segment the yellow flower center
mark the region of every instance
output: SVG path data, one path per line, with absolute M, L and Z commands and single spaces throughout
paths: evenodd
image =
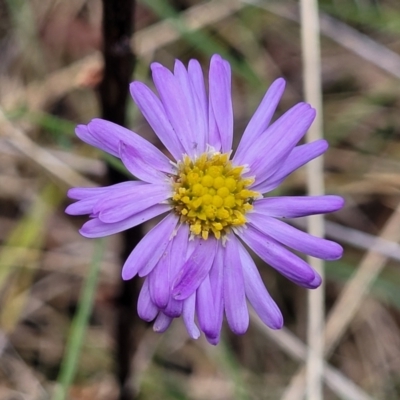
M 175 211 L 180 217 L 181 221 L 189 224 L 191 233 L 195 235 L 200 235 L 205 240 L 212 234 L 219 239 L 230 232 L 231 227 L 241 226 L 246 223 L 245 213 L 252 209 L 252 203 L 254 199 L 260 197 L 260 193 L 246 188 L 254 182 L 254 178 L 245 178 L 241 176 L 244 166 L 233 166 L 229 158 L 229 154 L 213 153 L 204 153 L 192 161 L 187 155 L 178 164 L 178 173 L 174 182 L 174 193 L 172 199 Z

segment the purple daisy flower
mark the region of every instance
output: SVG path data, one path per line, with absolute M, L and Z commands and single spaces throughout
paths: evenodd
M 93 238 L 105 236 L 126 230 L 161 214 L 168 213 L 138 244 L 124 264 L 122 272 L 123 279 L 131 279 L 136 275 L 146 277 L 138 299 L 138 313 L 143 320 L 154 321 L 154 330 L 164 332 L 173 319 L 182 316 L 190 337 L 198 339 L 201 330 L 212 345 L 219 342 L 224 313 L 232 331 L 239 335 L 247 331 L 249 320 L 246 297 L 263 322 L 273 329 L 281 329 L 283 322 L 282 314 L 265 287 L 256 266 L 244 244 L 254 251 L 259 257 L 294 283 L 307 288 L 317 288 L 321 282 L 320 276 L 302 259 L 291 252 L 288 248 L 326 260 L 341 258 L 342 248 L 337 243 L 307 234 L 279 220 L 335 211 L 342 207 L 343 199 L 337 196 L 299 197 L 262 197 L 278 186 L 290 173 L 326 151 L 328 144 L 323 140 L 296 146 L 310 126 L 315 116 L 315 110 L 305 103 L 298 103 L 272 124 L 271 120 L 285 87 L 284 79 L 277 79 L 271 86 L 246 128 L 238 148 L 232 158 L 233 124 L 230 65 L 217 54 L 211 58 L 209 74 L 209 89 L 207 94 L 201 67 L 197 60 L 190 60 L 187 70 L 180 61 L 176 61 L 173 73 L 158 63 L 151 65 L 153 78 L 159 97 L 142 82 L 133 82 L 130 87 L 132 97 L 154 131 L 175 160 L 171 161 L 160 150 L 132 131 L 105 120 L 94 119 L 87 125 L 78 125 L 76 135 L 87 143 L 118 157 L 137 180 L 99 188 L 74 188 L 69 191 L 69 197 L 78 201 L 67 208 L 66 213 L 73 215 L 89 214 L 91 219 L 79 230 L 83 236 Z

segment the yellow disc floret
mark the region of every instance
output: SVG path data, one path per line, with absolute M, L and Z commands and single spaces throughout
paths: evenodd
M 254 182 L 254 178 L 245 178 L 241 176 L 244 168 L 243 166 L 233 166 L 229 158 L 229 154 L 213 153 L 204 153 L 192 161 L 187 155 L 178 165 L 178 173 L 174 182 L 174 193 L 172 199 L 175 211 L 180 217 L 181 221 L 189 224 L 191 233 L 195 235 L 200 235 L 205 241 L 211 233 L 218 239 L 230 232 L 231 227 L 238 227 L 246 223 L 245 213 L 252 209 L 252 203 L 254 199 L 260 197 L 260 193 L 247 189 Z

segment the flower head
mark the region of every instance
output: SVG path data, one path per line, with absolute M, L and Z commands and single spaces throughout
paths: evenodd
M 146 321 L 154 321 L 154 329 L 161 332 L 167 329 L 173 319 L 182 316 L 190 337 L 197 338 L 201 335 L 194 318 L 210 343 L 218 344 L 224 313 L 231 330 L 240 335 L 248 329 L 249 320 L 246 297 L 266 326 L 279 329 L 283 323 L 281 312 L 266 289 L 254 262 L 246 249 L 244 243 L 267 263 L 291 281 L 306 288 L 317 288 L 322 279 L 306 262 L 291 252 L 288 248 L 319 258 L 329 260 L 340 258 L 343 250 L 337 243 L 309 235 L 279 220 L 335 211 L 342 207 L 343 199 L 337 196 L 299 197 L 262 197 L 278 186 L 291 172 L 325 152 L 328 146 L 324 140 L 296 146 L 315 118 L 315 110 L 305 103 L 295 105 L 274 123 L 270 123 L 285 86 L 284 79 L 277 79 L 271 86 L 246 128 L 236 152 L 232 158 L 233 118 L 231 95 L 231 73 L 229 63 L 216 54 L 210 62 L 208 95 L 200 65 L 195 59 L 190 61 L 187 70 L 180 61 L 176 61 L 173 73 L 158 63 L 151 64 L 153 78 L 159 97 L 142 82 L 133 82 L 130 87 L 134 101 L 175 161 L 170 160 L 157 148 L 132 131 L 99 118 L 76 128 L 76 133 L 82 140 L 119 158 L 136 179 L 107 187 L 93 188 L 72 188 L 68 196 L 78 201 L 67 208 L 66 212 L 72 215 L 89 214 L 90 218 L 80 231 L 83 236 L 95 238 L 123 231 L 162 214 L 167 214 L 139 243 L 125 262 L 122 273 L 123 280 L 137 276 L 146 277 L 138 299 L 138 314 Z

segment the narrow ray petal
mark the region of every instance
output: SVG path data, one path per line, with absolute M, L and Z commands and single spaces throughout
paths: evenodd
M 183 310 L 182 316 L 187 330 L 190 337 L 194 339 L 198 339 L 200 336 L 200 332 L 194 321 L 195 313 L 196 296 L 196 292 L 195 292 L 184 301 Z
M 162 312 L 160 312 L 157 317 L 155 321 L 153 326 L 153 330 L 158 333 L 162 333 L 166 331 L 169 327 L 173 319 L 173 318 L 170 317 L 166 315 Z
M 238 249 L 238 241 L 235 236 L 232 234 L 226 244 L 224 262 L 224 297 L 225 311 L 228 323 L 232 331 L 237 334 L 242 334 L 246 332 L 249 324 L 249 316 L 246 302 L 244 281 L 242 267 Z
M 247 125 L 237 149 L 236 154 L 240 155 L 241 152 L 246 152 L 249 147 L 253 145 L 255 140 L 266 130 L 275 112 L 284 91 L 286 83 L 282 77 L 274 81 L 266 93 L 259 106 Z
M 70 189 L 67 196 L 80 200 L 70 205 L 66 208 L 65 212 L 70 215 L 77 215 L 92 214 L 94 206 L 105 197 L 109 194 L 119 190 L 123 191 L 127 190 L 130 191 L 135 187 L 137 188 L 146 183 L 139 181 L 129 181 L 109 186 L 105 187 L 87 188 L 78 188 Z
M 272 176 L 267 179 L 261 176 L 258 176 L 255 182 L 252 186 L 252 189 L 262 193 L 266 193 L 276 188 L 283 182 L 285 178 L 297 169 L 324 153 L 328 148 L 328 143 L 324 140 L 318 140 L 313 142 L 298 146 L 293 149 L 282 165 Z
M 153 63 L 151 66 L 154 82 L 169 120 L 175 131 L 177 136 L 185 151 L 188 155 L 193 156 L 195 148 L 194 144 L 196 141 L 191 131 L 191 126 L 187 101 L 176 77 L 167 69 L 157 63 Z
M 187 107 L 187 116 L 190 126 L 191 135 L 195 142 L 195 146 L 193 154 L 199 154 L 205 150 L 205 140 L 203 126 L 204 121 L 201 120 L 201 115 L 197 109 L 198 101 L 196 101 L 196 97 L 193 86 L 189 78 L 188 72 L 182 62 L 176 59 L 174 67 L 174 74 L 179 83 L 179 85 L 182 90 Z
M 199 126 L 198 128 L 200 137 L 199 138 L 199 146 L 198 150 L 203 153 L 206 149 L 206 144 L 210 142 L 208 142 L 208 103 L 204 81 L 204 76 L 200 64 L 197 60 L 190 60 L 188 67 L 188 72 L 191 83 L 195 94 L 195 98 L 197 114 L 197 118 Z
M 129 229 L 142 223 L 147 221 L 152 218 L 162 214 L 171 209 L 171 206 L 167 204 L 158 204 L 151 207 L 122 221 L 114 223 L 105 223 L 96 218 L 90 220 L 83 225 L 79 232 L 85 237 L 90 238 L 95 238 L 102 237 L 121 232 L 125 230 Z
M 254 208 L 257 212 L 268 216 L 282 218 L 294 218 L 307 216 L 317 214 L 321 214 L 333 212 L 341 209 L 344 204 L 343 198 L 333 195 L 326 195 L 322 196 L 294 196 L 288 197 L 284 196 L 280 197 L 268 197 L 254 201 Z
M 102 145 L 101 149 L 119 158 L 119 146 L 121 141 L 135 148 L 141 153 L 143 157 L 147 159 L 149 163 L 156 165 L 159 170 L 168 173 L 174 173 L 174 168 L 166 156 L 162 152 L 149 142 L 135 133 L 123 127 L 108 121 L 95 118 L 87 126 L 90 133 Z M 99 147 L 99 146 L 93 143 L 94 146 Z
M 201 329 L 207 336 L 212 337 L 217 337 L 219 332 L 217 329 L 216 321 L 215 306 L 212 289 L 211 288 L 209 276 L 206 276 L 200 285 L 197 290 L 196 301 L 196 311 L 199 323 Z
M 148 276 L 150 295 L 153 302 L 159 309 L 165 309 L 169 301 L 170 296 L 169 283 L 168 269 L 169 255 L 168 255 L 171 245 L 171 240 L 167 246 L 165 250 L 162 254 L 157 264 Z
M 308 288 L 315 288 L 314 284 L 315 278 L 318 274 L 303 260 L 296 256 L 273 239 L 267 236 L 251 226 L 249 225 L 241 234 L 241 237 L 250 248 L 257 254 L 268 264 L 288 279 L 301 286 Z
M 224 249 L 220 242 L 218 246 L 214 260 L 213 265 L 210 271 L 210 282 L 213 296 L 215 311 L 215 325 L 216 323 L 215 331 L 218 332 L 217 341 L 216 343 L 210 338 L 206 338 L 211 340 L 209 343 L 215 344 L 218 343 L 220 334 L 222 328 L 224 307 L 224 296 L 223 292 L 224 282 Z
M 148 161 L 141 153 L 131 146 L 122 142 L 120 144 L 120 158 L 124 165 L 132 175 L 143 181 L 156 184 L 161 184 L 165 183 L 168 179 L 166 175 L 159 170 L 156 165 L 149 163 Z
M 260 318 L 266 325 L 273 329 L 280 329 L 283 325 L 283 317 L 281 311 L 269 294 L 264 284 L 257 268 L 253 260 L 250 255 L 241 243 L 239 241 L 239 253 L 243 269 L 244 282 L 246 295 L 249 301 Z
M 116 184 L 108 186 L 100 187 L 78 187 L 69 189 L 67 193 L 68 197 L 76 200 L 80 200 L 92 197 L 97 197 L 107 192 L 122 189 L 126 187 L 131 187 L 134 185 L 140 185 L 145 183 L 138 181 L 127 181 Z
M 271 217 L 266 216 L 260 213 L 255 212 L 248 215 L 248 222 L 261 232 L 283 244 L 293 249 L 314 257 L 326 260 L 335 260 L 341 258 L 344 249 L 338 244 L 332 241 L 317 237 L 311 235 L 295 228 L 288 224 Z
M 209 74 L 209 89 L 210 103 L 212 107 L 214 116 L 220 135 L 221 146 L 223 152 L 228 152 L 232 149 L 233 133 L 233 112 L 231 94 L 231 74 L 230 67 L 219 55 L 215 55 L 211 58 Z
M 199 286 L 204 279 L 208 274 L 213 262 L 217 246 L 217 240 L 213 238 L 207 240 L 197 239 L 193 239 L 196 243 L 195 249 L 181 269 L 172 287 L 172 296 L 178 300 L 183 300 L 189 297 Z
M 160 203 L 171 197 L 171 188 L 169 184 L 161 185 L 148 184 L 137 187 L 135 186 L 132 190 L 120 191 L 110 194 L 102 198 L 93 208 L 93 213 L 96 214 L 101 221 L 107 223 L 112 223 L 119 222 L 152 206 Z
M 144 282 L 138 297 L 137 309 L 139 317 L 145 321 L 149 322 L 155 319 L 158 313 L 158 309 L 152 301 L 150 296 L 148 278 Z
M 122 271 L 122 279 L 127 280 L 132 278 L 139 272 L 139 276 L 146 276 L 152 271 L 162 255 L 171 239 L 172 234 L 177 225 L 178 221 L 177 217 L 173 214 L 169 214 L 149 232 L 145 236 L 134 249 L 124 264 Z
M 148 122 L 160 140 L 176 160 L 179 160 L 185 152 L 183 147 L 178 138 L 171 124 L 166 115 L 165 109 L 161 102 L 153 92 L 144 84 L 140 82 L 133 82 L 130 86 L 130 91 L 133 98 L 141 112 Z
M 305 135 L 315 117 L 315 110 L 311 108 L 308 104 L 299 104 L 295 111 L 291 116 L 284 115 L 281 120 L 277 121 L 267 129 L 272 131 L 264 140 L 264 135 L 261 135 L 258 140 L 254 143 L 254 151 L 257 149 L 255 157 L 248 157 L 248 161 L 251 176 L 259 177 L 260 176 L 266 179 L 273 175 L 282 165 L 301 138 Z

